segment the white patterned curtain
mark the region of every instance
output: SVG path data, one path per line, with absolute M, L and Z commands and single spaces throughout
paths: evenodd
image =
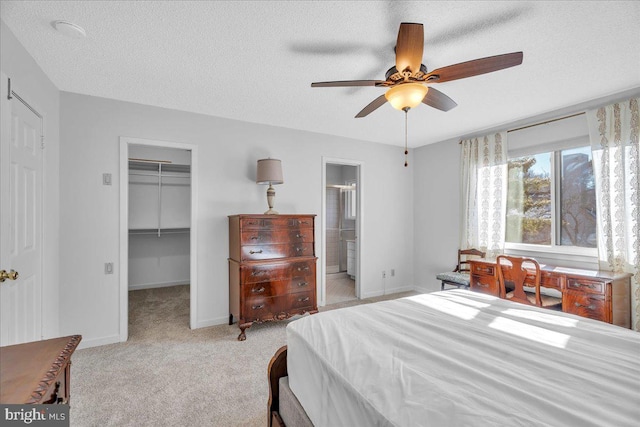
M 613 104 L 587 112 L 590 131 L 596 185 L 598 232 L 598 249 L 601 268 L 620 273 L 625 272 L 632 273 L 631 286 L 632 328 L 640 331 L 640 172 L 640 155 L 639 140 L 640 118 L 638 106 L 639 98 L 634 98 L 627 101 Z
M 502 253 L 504 248 L 507 180 L 507 160 L 506 131 L 481 137 L 461 141 L 461 182 L 462 208 L 460 249 L 475 248 L 487 252 L 487 257 L 492 258 Z

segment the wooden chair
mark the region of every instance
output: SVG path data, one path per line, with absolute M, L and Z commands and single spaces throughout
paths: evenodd
M 541 270 L 539 264 L 535 259 L 526 257 L 516 257 L 504 255 L 499 255 L 496 259 L 498 277 L 500 292 L 500 298 L 507 299 L 524 304 L 533 305 L 549 308 L 556 308 L 560 309 L 562 304 L 562 298 L 544 294 L 541 290 Z M 528 276 L 530 277 L 533 271 L 533 284 L 525 283 Z M 531 266 L 528 270 L 524 266 L 525 262 Z
M 470 269 L 468 261 L 470 257 L 474 257 L 485 258 L 485 252 L 472 248 L 470 249 L 458 250 L 458 262 L 455 268 L 452 272 L 441 273 L 436 276 L 437 280 L 441 280 L 441 290 L 445 290 L 445 285 L 454 286 L 457 288 L 463 287 L 468 289 L 470 285 Z

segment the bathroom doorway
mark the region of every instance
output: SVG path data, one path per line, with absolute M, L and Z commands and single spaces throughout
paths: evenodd
M 323 214 L 324 262 L 324 288 L 325 304 L 334 304 L 359 299 L 358 274 L 359 265 L 358 232 L 360 207 L 358 202 L 360 193 L 359 183 L 360 165 L 336 160 L 326 162 L 324 166 L 324 205 Z

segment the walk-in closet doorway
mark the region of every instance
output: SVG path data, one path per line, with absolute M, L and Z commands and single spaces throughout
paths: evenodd
M 196 228 L 195 216 L 197 197 L 196 175 L 197 169 L 197 147 L 187 144 L 121 137 L 120 180 L 120 341 L 126 341 L 134 331 L 144 331 L 146 324 L 161 321 L 171 327 L 171 322 L 186 323 L 193 329 L 197 321 Z

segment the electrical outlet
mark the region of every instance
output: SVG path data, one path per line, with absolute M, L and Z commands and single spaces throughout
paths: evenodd
M 103 185 L 112 185 L 112 175 L 109 173 L 103 173 Z
M 107 263 L 105 263 L 104 266 L 105 274 L 113 274 L 113 263 L 111 262 Z
M 395 277 L 395 269 L 391 269 L 390 272 L 391 277 Z
M 382 278 L 385 279 L 386 277 L 386 271 L 382 271 Z

